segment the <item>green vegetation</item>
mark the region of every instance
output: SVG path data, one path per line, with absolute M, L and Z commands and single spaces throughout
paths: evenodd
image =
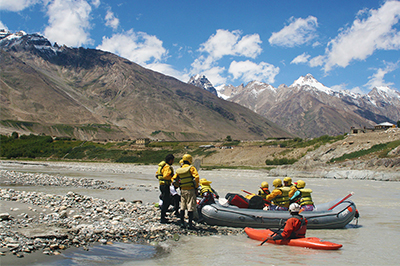
M 136 150 L 128 149 L 131 143 L 127 142 L 109 143 L 105 145 L 92 142 L 80 141 L 75 141 L 68 137 L 62 138 L 53 138 L 49 136 L 25 135 L 18 136 L 15 132 L 9 137 L 0 134 L 0 157 L 10 159 L 14 158 L 23 159 L 39 159 L 48 158 L 56 160 L 64 159 L 73 160 L 100 161 L 105 161 L 127 163 L 132 163 L 155 164 L 163 160 L 168 153 L 182 153 L 182 150 L 173 148 L 154 151 L 152 150 Z
M 72 149 L 82 144 L 82 141 L 56 140 L 49 136 L 24 135 L 19 136 L 13 133 L 10 137 L 5 136 L 1 135 L 0 146 L 0 156 L 8 159 L 15 158 L 46 158 L 51 157 L 62 158 L 65 154 L 69 153 Z
M 209 150 L 205 148 L 200 148 L 196 149 L 190 152 L 191 155 L 194 156 L 202 156 L 207 157 L 217 152 L 215 151 L 217 150 Z
M 34 125 L 39 123 L 29 122 L 22 121 L 6 120 L 1 120 L 0 123 L 1 124 L 8 127 L 21 128 L 26 128 L 30 130 L 31 130 Z
M 381 158 L 387 157 L 389 152 L 393 149 L 400 145 L 400 140 L 396 140 L 396 141 L 385 143 L 377 144 L 366 150 L 361 150 L 351 153 L 342 155 L 341 157 L 336 158 L 332 158 L 329 162 L 331 163 L 344 161 L 348 159 L 352 159 L 356 158 L 375 153 Z
M 319 147 L 328 143 L 332 143 L 336 141 L 344 139 L 345 135 L 331 136 L 327 135 L 323 135 L 323 136 L 316 138 L 306 140 L 298 137 L 291 139 L 280 141 L 278 140 L 266 142 L 262 145 L 277 146 L 278 146 L 282 148 L 298 148 L 313 147 L 313 149 L 317 149 Z
M 265 161 L 266 165 L 286 165 L 295 163 L 298 159 L 292 158 L 275 158 L 272 160 L 267 160 Z

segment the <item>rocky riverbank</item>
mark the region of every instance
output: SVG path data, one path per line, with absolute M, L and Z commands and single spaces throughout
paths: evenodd
M 201 224 L 196 225 L 198 230 L 189 230 L 180 228 L 175 217 L 171 216 L 169 224 L 159 224 L 160 213 L 159 208 L 150 203 L 144 203 L 140 201 L 128 202 L 123 198 L 112 200 L 90 197 L 71 191 L 63 195 L 48 194 L 43 192 L 28 191 L 18 191 L 11 188 L 1 188 L 0 193 L 1 210 L 0 215 L 0 256 L 6 256 L 15 255 L 22 258 L 28 253 L 35 252 L 40 252 L 47 255 L 56 255 L 70 247 L 81 247 L 87 249 L 96 242 L 106 245 L 116 241 L 144 244 L 155 244 L 169 240 L 178 240 L 183 235 L 196 235 L 201 236 L 238 234 L 243 233 L 241 229 L 218 227 Z M 63 176 L 39 174 L 29 174 L 3 170 L 0 173 L 3 184 L 7 180 L 7 184 L 37 186 L 49 185 L 56 186 L 80 187 L 102 189 L 113 189 L 110 183 L 99 180 L 80 178 L 75 180 Z

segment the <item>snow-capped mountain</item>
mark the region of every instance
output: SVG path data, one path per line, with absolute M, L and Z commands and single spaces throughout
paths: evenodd
M 241 139 L 263 139 L 273 137 L 292 137 L 293 135 L 283 130 L 270 121 L 246 108 L 219 98 L 208 92 L 160 73 L 144 68 L 133 62 L 109 52 L 87 48 L 77 48 L 53 45 L 44 37 L 37 34 L 15 33 L 0 31 L 0 46 L 1 120 L 0 133 L 19 132 L 43 133 L 54 136 L 69 136 L 87 140 L 96 139 L 108 140 L 135 139 L 139 137 L 147 137 L 155 139 L 180 140 L 207 140 L 224 139 L 228 134 Z
M 208 91 L 217 96 L 218 96 L 217 90 L 216 90 L 208 79 L 203 75 L 198 74 L 196 75 L 191 77 L 189 81 L 188 80 L 188 84 L 191 84 L 204 89 L 207 91 Z
M 333 135 L 348 132 L 351 127 L 371 127 L 382 122 L 387 122 L 396 123 L 400 118 L 400 93 L 387 87 L 378 87 L 373 89 L 367 95 L 363 95 L 344 90 L 340 91 L 335 91 L 316 80 L 310 73 L 297 79 L 289 86 L 282 84 L 277 88 L 265 83 L 253 81 L 245 86 L 241 85 L 237 87 L 231 86 L 223 86 L 218 88 L 219 97 L 238 103 L 270 119 L 290 132 L 294 133 L 303 137 L 313 137 L 325 134 Z M 229 91 L 230 95 L 226 95 L 225 91 Z
M 329 95 L 333 95 L 334 94 L 333 90 L 325 86 L 321 83 L 316 80 L 311 74 L 307 74 L 306 76 L 302 76 L 296 80 L 294 82 L 290 87 L 300 87 L 305 90 L 313 90 L 317 92 L 323 92 Z
M 0 30 L 0 46 L 4 49 L 32 49 L 37 50 L 44 54 L 49 54 L 47 55 L 52 56 L 63 50 L 64 47 L 59 47 L 56 42 L 53 47 L 49 40 L 42 36 L 38 34 L 27 34 L 26 32 L 22 31 L 15 33 L 8 32 L 4 30 Z

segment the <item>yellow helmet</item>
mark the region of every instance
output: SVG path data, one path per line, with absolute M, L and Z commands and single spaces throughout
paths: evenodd
M 199 182 L 200 184 L 201 185 L 209 185 L 213 182 L 211 181 L 210 181 L 204 178 L 202 178 L 202 180 L 201 178 Z
M 265 181 L 261 183 L 261 187 L 264 188 L 268 188 L 269 186 L 268 182 Z
M 281 179 L 275 179 L 273 182 L 273 186 L 276 187 L 282 186 L 282 182 Z
M 283 179 L 284 183 L 288 183 L 286 184 L 290 186 L 292 183 L 292 179 L 290 177 L 286 177 Z
M 182 158 L 183 161 L 188 161 L 191 165 L 192 163 L 192 156 L 189 154 L 184 154 Z
M 297 188 L 299 188 L 300 189 L 305 187 L 306 183 L 302 180 L 298 180 L 297 183 Z

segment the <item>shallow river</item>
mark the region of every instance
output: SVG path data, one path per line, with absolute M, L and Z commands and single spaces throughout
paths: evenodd
M 313 189 L 313 199 L 316 204 L 325 202 L 345 196 L 351 192 L 355 193 L 351 198 L 355 203 L 360 214 L 358 226 L 353 222 L 344 229 L 332 230 L 308 230 L 307 235 L 342 244 L 342 248 L 337 251 L 324 251 L 269 244 L 258 246 L 259 242 L 249 239 L 245 234 L 234 236 L 216 236 L 206 237 L 184 236 L 178 241 L 169 241 L 157 247 L 117 243 L 111 246 L 93 245 L 88 252 L 78 249 L 69 249 L 60 256 L 53 256 L 47 261 L 41 261 L 39 265 L 183 265 L 289 265 L 399 265 L 400 257 L 400 182 L 332 179 L 302 179 L 307 183 L 306 187 Z M 117 199 L 123 197 L 128 201 L 140 199 L 146 202 L 158 202 L 157 182 L 154 176 L 156 166 L 110 166 L 99 164 L 60 164 L 55 165 L 46 163 L 35 165 L 1 164 L 1 169 L 25 172 L 36 172 L 74 177 L 82 177 L 114 181 L 113 186 L 126 186 L 127 190 L 100 190 L 66 187 L 12 187 L 16 190 L 35 191 L 64 195 L 69 191 L 100 198 Z M 223 198 L 226 193 L 242 193 L 241 189 L 256 192 L 262 181 L 268 181 L 271 187 L 274 177 L 269 177 L 265 171 L 239 170 L 215 170 L 213 171 L 200 171 L 200 177 L 213 181 L 212 186 Z M 292 177 L 295 182 L 297 177 Z

